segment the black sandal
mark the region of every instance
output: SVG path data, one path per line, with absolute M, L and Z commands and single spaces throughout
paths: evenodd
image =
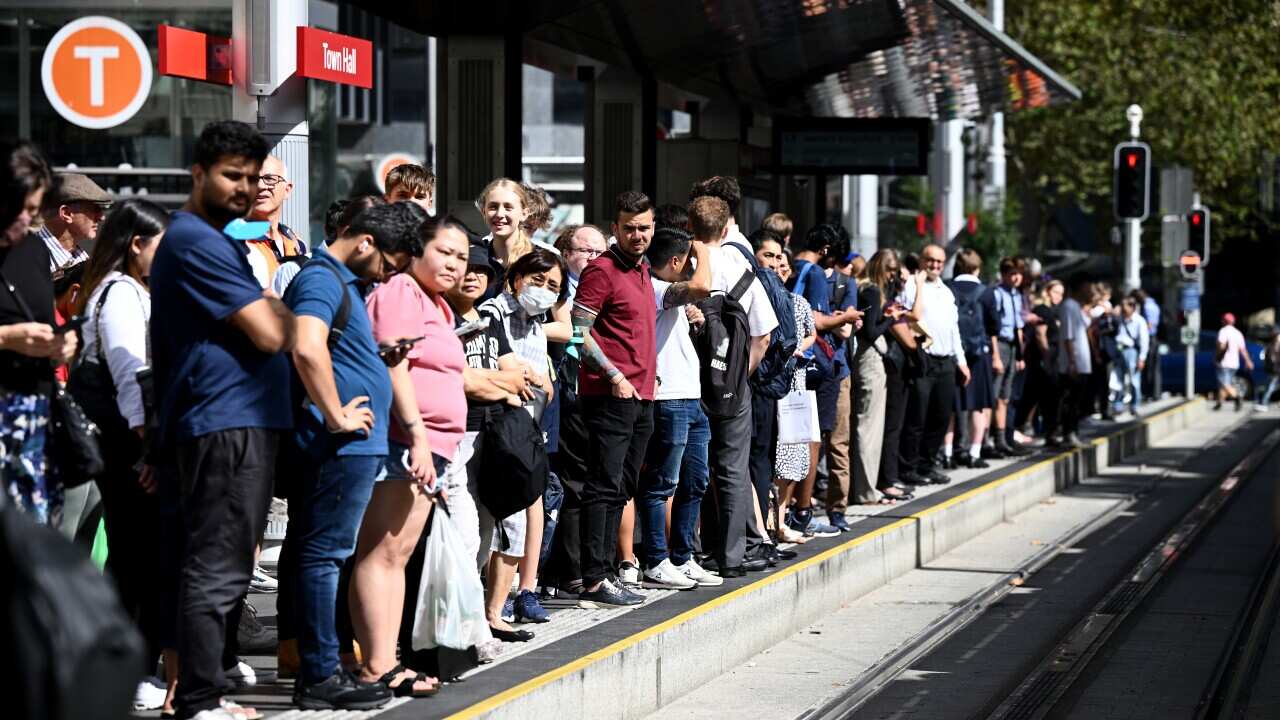
M 527 642 L 534 638 L 534 633 L 526 630 L 504 630 L 490 626 L 493 637 L 503 642 L 511 643 L 512 642 Z
M 427 682 L 430 678 L 424 673 L 418 671 L 412 680 L 402 680 L 397 686 L 390 683 L 409 669 L 400 663 L 390 671 L 381 676 L 376 682 L 385 686 L 392 692 L 395 697 L 402 697 L 423 698 L 433 696 L 439 692 L 439 683 L 427 691 L 415 692 L 414 687 L 418 682 Z

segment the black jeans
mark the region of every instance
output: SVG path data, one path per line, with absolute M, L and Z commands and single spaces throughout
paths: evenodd
M 908 397 L 907 385 L 901 373 L 886 372 L 886 396 L 885 427 L 882 445 L 879 478 L 876 489 L 884 490 L 892 486 L 899 478 L 899 449 L 906 416 Z
M 933 470 L 954 406 L 957 367 L 953 357 L 942 357 L 929 355 L 927 372 L 909 385 L 906 415 L 900 443 L 901 473 L 912 472 L 922 473 Z
M 589 435 L 580 404 L 561 401 L 560 434 L 557 452 L 550 456 L 551 467 L 560 480 L 564 495 L 558 518 L 556 536 L 549 563 L 539 571 L 545 583 L 567 588 L 569 584 L 582 578 L 581 550 L 583 494 L 589 472 L 586 449 L 590 446 Z
M 141 439 L 132 431 L 122 427 L 121 430 L 105 430 L 100 442 L 105 462 L 105 473 L 96 480 L 102 499 L 104 525 L 110 544 L 110 550 L 105 569 L 115 582 L 123 608 L 137 624 L 145 642 L 144 675 L 154 674 L 156 659 L 164 645 L 164 615 L 158 585 L 155 559 L 156 535 L 160 527 L 160 506 L 156 495 L 145 492 L 139 484 L 135 465 L 142 455 Z
M 216 708 L 230 684 L 224 677 L 223 657 L 229 617 L 246 594 L 253 565 L 254 548 L 265 529 L 281 433 L 273 430 L 248 428 L 218 431 L 181 443 L 177 448 L 177 466 L 185 544 L 179 595 L 179 631 L 180 679 L 176 698 L 180 717 L 190 717 L 203 710 Z
M 767 518 L 770 495 L 773 485 L 776 455 L 776 423 L 777 401 L 754 393 L 752 399 L 752 431 L 750 452 L 749 471 L 762 518 Z M 754 512 L 747 516 L 747 545 L 749 550 L 767 539 L 760 532 L 754 517 Z
M 607 396 L 579 397 L 588 430 L 587 463 L 589 470 L 581 497 L 581 546 L 582 578 L 585 586 L 589 588 L 613 573 L 616 561 L 617 539 L 623 511 L 628 500 L 636 496 L 639 474 L 653 427 L 653 402 L 635 399 L 622 400 Z
M 1094 396 L 1090 381 L 1090 375 L 1079 374 L 1074 376 L 1064 373 L 1060 377 L 1063 392 L 1060 411 L 1061 425 L 1061 431 L 1064 435 L 1077 433 L 1081 417 L 1090 413 L 1094 402 Z

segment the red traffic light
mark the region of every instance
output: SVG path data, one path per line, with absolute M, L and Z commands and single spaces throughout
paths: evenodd
M 1192 213 L 1190 217 L 1191 224 L 1195 226 L 1201 225 L 1203 221 L 1202 215 L 1198 213 Z
M 1138 153 L 1134 152 L 1126 153 L 1126 162 L 1129 168 L 1136 168 L 1139 158 Z

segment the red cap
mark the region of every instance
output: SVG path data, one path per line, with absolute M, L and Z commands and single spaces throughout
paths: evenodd
M 1221 320 L 1224 325 L 1234 325 L 1236 318 L 1232 313 L 1228 312 L 1222 315 Z

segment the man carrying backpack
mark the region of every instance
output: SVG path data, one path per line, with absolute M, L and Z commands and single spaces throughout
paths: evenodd
M 757 277 L 747 256 L 727 240 L 731 210 L 725 201 L 708 193 L 694 198 L 689 207 L 689 222 L 695 241 L 708 245 L 712 274 L 712 296 L 703 307 L 718 310 L 706 313 L 705 334 L 722 327 L 728 332 L 708 350 L 705 341 L 698 345 L 704 380 L 701 390 L 711 424 L 711 441 L 708 454 L 711 473 L 711 506 L 715 512 L 703 512 L 703 548 L 713 550 L 721 577 L 739 577 L 745 574 L 748 523 L 753 522 L 750 459 L 753 424 L 751 376 L 765 357 L 773 331 L 779 322 L 765 289 Z M 739 364 L 745 353 L 746 365 L 741 372 L 722 372 Z M 768 562 L 757 556 L 750 567 L 761 570 Z M 732 377 L 735 387 L 725 387 L 725 377 Z

